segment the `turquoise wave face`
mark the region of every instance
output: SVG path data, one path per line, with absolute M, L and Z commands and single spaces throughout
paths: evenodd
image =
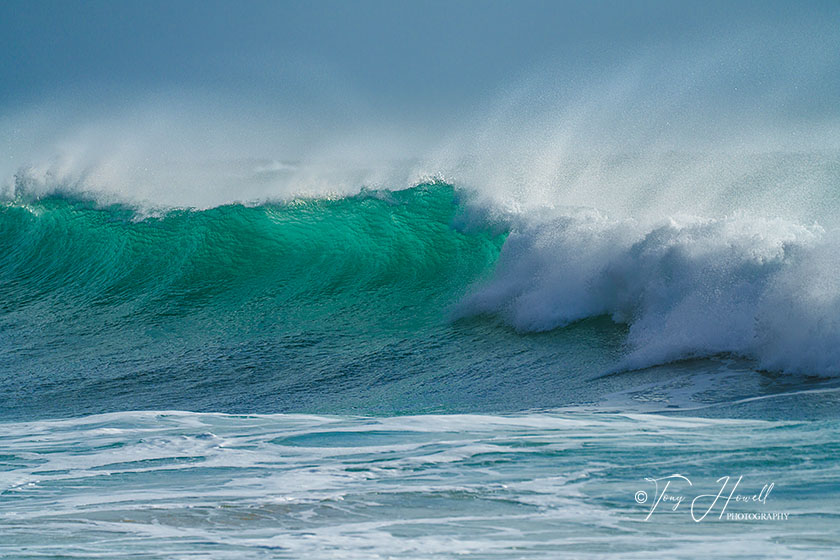
M 434 331 L 447 323 L 448 308 L 473 282 L 492 267 L 505 237 L 503 233 L 484 231 L 459 232 L 450 225 L 459 208 L 455 190 L 447 185 L 425 185 L 399 192 L 371 192 L 335 200 L 305 200 L 256 206 L 230 205 L 203 211 L 176 211 L 140 220 L 133 209 L 57 196 L 8 204 L 0 209 L 0 285 L 3 371 L 7 373 L 7 413 L 49 414 L 161 406 L 236 408 L 248 402 L 265 409 L 295 409 L 320 392 L 339 396 L 349 387 L 375 387 L 378 379 L 404 376 L 422 348 L 441 344 Z
M 264 315 L 301 320 L 340 315 L 363 299 L 367 305 L 411 308 L 413 321 L 429 317 L 423 311 L 451 298 L 491 265 L 497 257 L 504 236 L 483 232 L 461 233 L 449 226 L 457 209 L 454 189 L 444 185 L 426 185 L 400 192 L 373 192 L 336 200 L 307 200 L 250 207 L 235 204 L 202 211 L 179 211 L 138 221 L 133 210 L 121 207 L 99 208 L 88 202 L 54 197 L 32 203 L 7 205 L 0 210 L 0 240 L 3 292 L 8 311 L 23 310 L 36 299 L 55 298 L 75 307 L 118 309 L 129 303 L 124 316 L 141 312 L 146 320 L 164 323 L 166 317 L 202 313 L 214 316 L 239 309 L 250 303 L 258 304 Z M 294 314 L 303 303 L 311 313 Z M 403 320 L 391 317 L 394 327 Z

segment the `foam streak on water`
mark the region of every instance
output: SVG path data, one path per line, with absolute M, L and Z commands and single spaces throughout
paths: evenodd
M 66 420 L 0 424 L 0 455 L 2 459 L 0 518 L 3 528 L 0 558 L 234 558 L 608 558 L 695 557 L 699 545 L 712 557 L 830 558 L 840 544 L 836 534 L 839 424 L 835 421 L 807 423 L 694 419 L 573 412 L 506 416 L 464 415 L 364 418 L 293 415 L 237 416 L 175 412 L 126 412 Z M 697 494 L 715 489 L 717 477 L 744 476 L 740 492 L 752 494 L 771 481 L 775 486 L 765 504 L 731 503 L 730 512 L 787 512 L 787 521 L 691 520 L 687 504 L 675 512 L 663 507 L 645 521 L 650 506 L 636 503 L 635 492 L 653 490 L 646 478 L 677 473 L 692 478 Z

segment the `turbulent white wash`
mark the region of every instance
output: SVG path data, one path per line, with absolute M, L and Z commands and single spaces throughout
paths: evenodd
M 630 350 L 621 368 L 637 368 L 684 358 L 731 353 L 753 358 L 768 369 L 835 375 L 840 373 L 840 283 L 836 273 L 840 264 L 840 238 L 817 226 L 805 227 L 781 220 L 760 219 L 737 215 L 721 219 L 674 218 L 652 226 L 635 221 L 612 221 L 595 212 L 576 212 L 565 216 L 520 223 L 506 240 L 494 277 L 476 288 L 458 305 L 458 315 L 496 314 L 520 331 L 547 331 L 588 317 L 607 315 L 630 326 L 628 342 Z
M 296 415 L 236 416 L 174 412 L 127 412 L 66 420 L 0 424 L 0 451 L 5 465 L 0 475 L 1 558 L 33 558 L 57 553 L 78 558 L 438 558 L 698 558 L 693 542 L 714 558 L 741 558 L 745 552 L 764 557 L 831 558 L 838 545 L 835 516 L 837 468 L 833 453 L 839 429 L 836 422 L 806 423 L 720 420 L 581 413 L 516 415 L 440 415 L 374 418 L 321 417 Z M 676 471 L 692 479 L 696 495 L 714 487 L 719 476 L 743 477 L 738 493 L 751 494 L 772 482 L 774 494 L 763 504 L 731 502 L 728 512 L 788 513 L 784 520 L 742 523 L 718 519 L 719 506 L 702 524 L 692 521 L 686 504 L 675 512 L 664 505 L 646 522 L 651 504 L 638 502 L 639 491 L 654 493 L 646 478 L 669 476 Z

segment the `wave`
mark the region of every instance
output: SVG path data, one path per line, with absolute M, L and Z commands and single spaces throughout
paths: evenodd
M 0 269 L 6 306 L 23 305 L 35 294 L 66 297 L 88 305 L 117 304 L 139 298 L 166 306 L 209 304 L 214 296 L 224 300 L 258 293 L 285 301 L 299 298 L 308 301 L 339 292 L 344 294 L 373 293 L 386 287 L 400 293 L 431 290 L 472 277 L 494 260 L 502 240 L 489 233 L 462 234 L 449 226 L 457 207 L 453 187 L 433 184 L 398 192 L 366 191 L 357 196 L 335 199 L 300 199 L 286 203 L 269 203 L 255 206 L 229 205 L 201 211 L 172 210 L 156 216 L 142 216 L 130 207 L 116 205 L 100 206 L 96 202 L 57 194 L 41 199 L 6 204 L 0 210 Z
M 588 317 L 608 315 L 617 322 L 629 324 L 628 351 L 618 369 L 640 368 L 687 358 L 732 354 L 756 359 L 762 368 L 810 374 L 840 375 L 840 280 L 836 272 L 840 263 L 840 238 L 816 225 L 807 227 L 779 219 L 756 218 L 741 214 L 719 219 L 673 218 L 652 226 L 633 221 L 613 221 L 593 211 L 583 211 L 526 223 L 511 231 L 501 253 L 493 279 L 475 288 L 459 305 L 458 315 L 495 314 L 521 332 L 548 331 Z
M 438 341 L 440 326 L 454 308 L 454 319 L 491 314 L 523 334 L 551 331 L 585 319 L 606 315 L 627 328 L 624 353 L 613 366 L 617 370 L 639 368 L 685 359 L 732 354 L 752 359 L 768 370 L 832 376 L 840 374 L 840 238 L 819 226 L 739 214 L 717 219 L 683 217 L 651 222 L 611 218 L 594 210 L 544 209 L 540 212 L 503 212 L 479 196 L 444 183 L 431 183 L 400 191 L 366 190 L 350 197 L 301 199 L 255 205 L 232 204 L 204 210 L 167 210 L 151 216 L 128 206 L 102 203 L 59 190 L 43 197 L 21 195 L 0 207 L 0 318 L 11 335 L 4 347 L 29 340 L 9 355 L 49 344 L 50 349 L 102 346 L 105 363 L 130 355 L 141 356 L 165 338 L 159 358 L 168 363 L 223 338 L 254 343 L 247 333 L 262 332 L 257 338 L 292 337 L 279 345 L 311 344 L 312 334 L 333 344 L 316 357 L 320 364 L 342 343 L 351 361 L 370 340 L 422 339 L 409 352 L 428 352 L 443 346 L 473 345 L 475 357 L 492 342 Z M 172 338 L 183 341 L 182 354 L 174 353 Z M 36 342 L 25 332 L 37 332 L 43 337 Z

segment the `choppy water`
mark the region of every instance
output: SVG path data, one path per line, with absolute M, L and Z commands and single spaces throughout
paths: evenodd
M 174 412 L 126 412 L 65 420 L 2 424 L 0 431 L 3 489 L 0 513 L 4 536 L 0 556 L 8 558 L 673 558 L 834 558 L 840 543 L 836 494 L 840 481 L 838 421 L 802 422 L 741 421 L 572 412 L 513 415 L 431 415 L 375 418 L 292 415 L 236 416 Z M 674 511 L 672 502 L 650 509 L 657 490 L 644 478 L 668 476 L 678 472 L 692 480 L 671 490 L 687 499 Z M 712 509 L 700 522 L 693 521 L 689 503 L 697 496 L 717 494 L 723 476 L 741 480 L 722 517 L 723 501 L 713 505 L 709 495 L 695 503 L 695 518 Z M 738 502 L 738 496 L 752 496 L 774 484 L 763 502 Z M 776 515 L 764 520 L 727 519 L 726 513 Z

